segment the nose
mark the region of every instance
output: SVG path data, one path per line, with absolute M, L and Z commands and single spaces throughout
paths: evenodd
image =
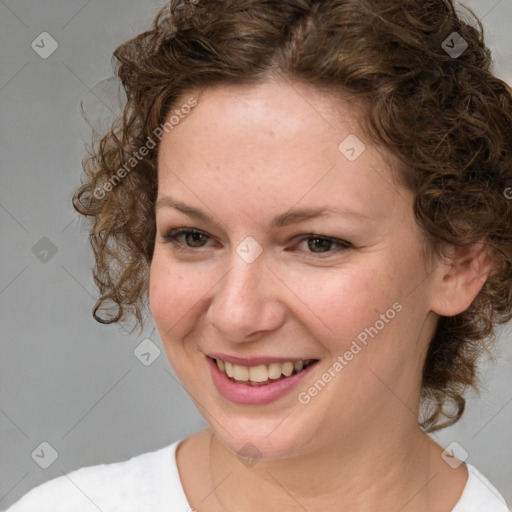
M 221 339 L 234 342 L 250 342 L 281 327 L 285 320 L 285 307 L 281 300 L 280 293 L 279 281 L 268 267 L 265 259 L 262 255 L 250 264 L 245 261 L 235 253 L 230 261 L 230 269 L 213 290 L 213 295 L 206 317 Z

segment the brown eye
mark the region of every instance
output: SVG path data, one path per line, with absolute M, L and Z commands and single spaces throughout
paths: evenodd
M 204 234 L 195 232 L 190 232 L 184 234 L 185 239 L 190 246 L 193 247 L 200 247 L 202 246 L 202 242 L 204 242 L 206 237 Z
M 327 256 L 338 253 L 351 247 L 350 243 L 345 241 L 317 235 L 307 235 L 301 238 L 300 243 L 307 242 L 307 250 L 305 251 L 315 254 L 324 254 Z
M 318 238 L 311 238 L 308 240 L 308 244 L 309 250 L 310 248 L 312 252 L 326 252 L 333 244 L 333 242 L 327 239 L 316 237 Z
M 179 228 L 171 231 L 163 237 L 172 244 L 179 250 L 184 250 L 196 248 L 203 248 L 210 237 L 202 231 L 188 228 Z

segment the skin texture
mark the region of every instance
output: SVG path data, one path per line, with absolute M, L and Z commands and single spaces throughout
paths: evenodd
M 213 430 L 213 445 L 209 444 L 210 430 L 193 435 L 181 444 L 177 453 L 178 468 L 188 500 L 199 511 L 234 510 L 352 510 L 450 511 L 458 500 L 468 477 L 464 465 L 453 471 L 441 458 L 442 449 L 419 429 L 417 417 L 423 361 L 439 315 L 454 315 L 466 309 L 483 285 L 489 262 L 484 255 L 470 257 L 460 266 L 437 260 L 430 269 L 422 263 L 422 236 L 412 214 L 412 194 L 394 183 L 387 159 L 365 137 L 357 122 L 358 112 L 343 101 L 302 84 L 273 80 L 257 86 L 224 86 L 203 91 L 192 114 L 162 138 L 159 151 L 159 199 L 169 195 L 210 215 L 217 224 L 207 223 L 165 205 L 156 209 L 157 235 L 150 276 L 150 306 L 171 366 Z M 238 405 L 225 400 L 214 387 L 205 356 L 214 351 L 242 357 L 264 356 L 316 359 L 320 362 L 295 391 L 268 405 Z M 306 406 L 297 400 L 298 392 L 308 390 L 365 329 L 373 325 L 397 302 L 403 307 Z M 294 208 L 328 207 L 354 211 L 358 214 L 338 213 L 271 230 L 271 219 Z M 367 145 L 365 151 L 352 163 L 337 148 L 352 133 Z M 251 263 L 246 263 L 235 250 L 248 235 L 254 238 L 264 251 Z M 173 228 L 192 227 L 208 235 L 197 240 L 183 235 L 174 244 L 164 238 Z M 262 453 L 254 466 L 245 465 L 236 454 L 249 441 Z M 336 245 L 299 239 L 312 234 L 349 242 L 352 247 L 338 250 Z

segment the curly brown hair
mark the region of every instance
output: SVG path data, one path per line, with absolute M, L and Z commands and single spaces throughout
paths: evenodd
M 504 192 L 512 185 L 512 89 L 491 72 L 492 58 L 484 43 L 482 22 L 470 11 L 465 22 L 449 0 L 322 0 L 192 0 L 172 1 L 158 12 L 151 29 L 120 45 L 114 52 L 116 72 L 127 96 L 123 113 L 94 145 L 83 165 L 87 178 L 72 197 L 77 212 L 94 218 L 89 236 L 95 257 L 94 278 L 101 294 L 92 311 L 97 322 L 108 323 L 134 318 L 142 329 L 148 296 L 148 279 L 156 234 L 154 208 L 157 192 L 157 145 L 153 139 L 179 101 L 192 91 L 219 85 L 258 84 L 273 74 L 360 100 L 366 106 L 364 118 L 366 134 L 402 162 L 397 170 L 400 183 L 414 192 L 413 212 L 423 231 L 429 255 L 441 253 L 445 242 L 463 248 L 479 242 L 484 244 L 495 263 L 480 293 L 466 311 L 453 317 L 441 317 L 428 350 L 423 372 L 422 403 L 426 410 L 421 426 L 429 432 L 456 423 L 465 409 L 464 391 L 470 386 L 476 389 L 478 356 L 495 340 L 495 326 L 512 318 L 512 203 Z M 116 308 L 108 319 L 99 314 L 106 308 Z M 449 49 L 463 50 L 458 56 Z

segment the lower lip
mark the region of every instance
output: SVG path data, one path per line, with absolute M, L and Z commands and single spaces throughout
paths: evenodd
M 239 383 L 228 378 L 226 374 L 219 369 L 215 360 L 207 357 L 207 361 L 210 367 L 214 383 L 223 397 L 235 403 L 253 405 L 270 403 L 279 399 L 287 394 L 294 388 L 310 373 L 317 362 L 312 363 L 300 372 L 294 375 L 274 382 L 266 385 L 253 386 Z

